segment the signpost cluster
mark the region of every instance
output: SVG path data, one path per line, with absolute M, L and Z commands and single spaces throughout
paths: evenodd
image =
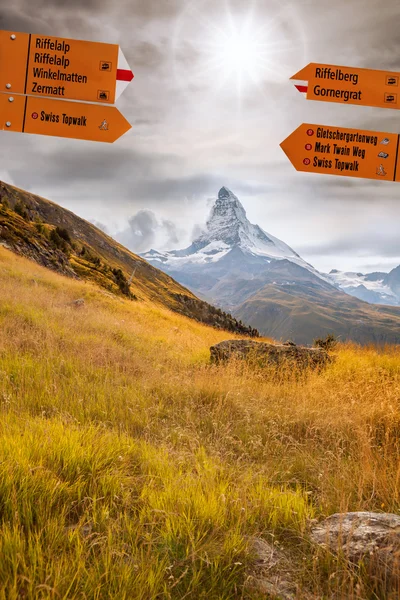
M 397 134 L 312 124 L 303 124 L 281 143 L 281 147 L 297 170 L 308 172 L 383 180 L 400 181 L 399 148 L 400 136 Z M 302 82 L 295 85 L 297 90 L 311 100 L 394 109 L 400 109 L 400 73 L 330 65 L 311 63 L 291 78 Z
M 134 77 L 121 50 L 118 45 L 5 31 L 0 31 L 0 129 L 19 132 L 105 142 L 113 142 L 129 130 L 131 125 L 113 104 Z

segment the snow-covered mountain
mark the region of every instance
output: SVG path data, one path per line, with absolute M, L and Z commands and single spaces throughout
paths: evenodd
M 376 272 L 367 274 L 351 272 L 341 272 L 337 270 L 333 270 L 329 273 L 328 277 L 337 288 L 351 295 L 367 302 L 392 306 L 400 306 L 400 266 L 393 269 L 390 273 Z
M 206 224 L 205 230 L 187 249 L 159 252 L 153 249 L 141 255 L 156 266 L 169 271 L 186 271 L 192 267 L 198 267 L 226 261 L 233 254 L 236 258 L 239 251 L 243 256 L 243 260 L 251 260 L 254 270 L 254 264 L 265 265 L 278 260 L 286 260 L 308 271 L 317 277 L 325 281 L 329 281 L 327 277 L 320 273 L 298 255 L 295 251 L 282 241 L 266 232 L 257 225 L 252 224 L 247 218 L 245 209 L 236 196 L 227 187 L 221 187 Z
M 199 297 L 227 310 L 246 323 L 255 327 L 263 334 L 278 339 L 291 339 L 298 343 L 310 343 L 317 337 L 331 333 L 360 342 L 381 342 L 400 343 L 400 308 L 369 305 L 343 292 L 332 276 L 322 274 L 304 260 L 288 245 L 249 221 L 244 208 L 236 196 L 227 187 L 222 187 L 212 208 L 204 230 L 186 249 L 161 252 L 153 249 L 141 255 L 148 261 L 194 292 Z

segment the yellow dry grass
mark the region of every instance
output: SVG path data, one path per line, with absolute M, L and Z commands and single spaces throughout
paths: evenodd
M 349 344 L 338 347 L 335 362 L 322 373 L 301 374 L 254 370 L 242 364 L 209 365 L 209 345 L 235 336 L 206 327 L 153 304 L 116 298 L 93 286 L 63 278 L 0 248 L 0 600 L 23 598 L 103 599 L 204 598 L 210 599 L 262 598 L 244 585 L 252 564 L 249 535 L 278 540 L 293 554 L 293 561 L 303 565 L 298 574 L 303 586 L 320 598 L 384 598 L 380 583 L 360 571 L 346 569 L 330 557 L 316 559 L 307 540 L 307 519 L 346 510 L 399 511 L 400 451 L 400 348 L 362 348 Z M 73 304 L 78 297 L 85 300 L 83 307 Z

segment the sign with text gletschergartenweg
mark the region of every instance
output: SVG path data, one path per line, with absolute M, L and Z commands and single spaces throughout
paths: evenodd
M 297 171 L 391 181 L 400 181 L 399 152 L 399 134 L 387 133 L 311 124 L 302 124 L 280 144 L 281 147 Z
M 311 63 L 290 78 L 304 83 L 294 85 L 298 91 L 306 95 L 307 100 L 311 100 L 385 108 L 400 109 L 400 72 L 384 71 L 353 67 L 347 67 L 314 63 Z
M 113 104 L 128 84 L 134 77 L 121 50 L 118 45 L 6 31 L 2 30 L 0 34 L 0 91 L 35 96 L 44 96 L 56 99 L 67 99 L 109 104 Z
M 0 121 L 0 129 L 18 132 L 112 143 L 129 130 L 131 126 L 115 106 L 105 106 L 80 102 L 62 101 L 53 99 L 19 95 L 12 96 L 0 92 L 0 113 L 3 117 Z

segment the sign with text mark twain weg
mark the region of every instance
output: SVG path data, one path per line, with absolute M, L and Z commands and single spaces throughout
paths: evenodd
M 134 76 L 121 50 L 118 45 L 14 32 L 0 30 L 0 92 L 51 97 L 57 99 L 67 99 L 109 104 L 113 104 Z
M 91 104 L 56 100 L 49 98 L 41 98 L 29 96 L 12 96 L 0 92 L 0 129 L 26 133 L 112 143 L 129 130 L 131 126 L 115 106 L 103 106 L 99 104 Z
M 399 134 L 387 133 L 303 123 L 279 145 L 297 170 L 306 172 L 391 181 L 400 181 L 399 152 Z
M 400 109 L 400 72 L 396 72 L 347 67 L 314 63 L 311 63 L 290 78 L 303 82 L 295 85 L 296 89 L 305 95 L 308 100 L 312 100 L 356 105 L 385 108 Z

